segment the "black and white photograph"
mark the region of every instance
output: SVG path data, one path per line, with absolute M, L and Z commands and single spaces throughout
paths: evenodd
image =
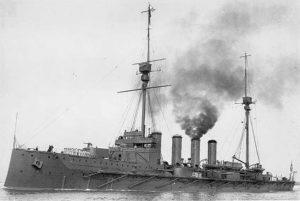
M 0 154 L 0 201 L 92 201 L 96 200 L 169 201 L 268 200 L 300 200 L 300 32 L 300 1 L 295 0 L 78 0 L 0 0 Z

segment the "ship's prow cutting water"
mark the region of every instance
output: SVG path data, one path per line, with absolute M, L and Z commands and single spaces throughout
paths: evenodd
M 126 91 L 141 91 L 142 109 L 140 130 L 125 131 L 123 135 L 118 137 L 115 142 L 115 146 L 107 148 L 98 148 L 89 143 L 82 149 L 65 148 L 61 153 L 55 153 L 51 145 L 47 151 L 42 151 L 35 149 L 25 149 L 14 146 L 7 176 L 4 186 L 10 189 L 32 190 L 47 189 L 60 189 L 131 190 L 154 191 L 182 191 L 193 192 L 206 191 L 212 189 L 222 191 L 284 191 L 293 190 L 294 183 L 292 172 L 289 179 L 285 178 L 281 179 L 275 178 L 269 172 L 265 174 L 261 164 L 249 165 L 249 122 L 250 106 L 253 102 L 251 97 L 247 95 L 247 54 L 243 56 L 245 60 L 245 95 L 242 103 L 245 109 L 246 161 L 244 162 L 234 155 L 232 159 L 240 162 L 217 161 L 217 140 L 208 140 L 208 155 L 205 163 L 200 163 L 200 138 L 191 138 L 191 161 L 185 162 L 181 159 L 182 138 L 179 134 L 172 137 L 172 159 L 171 164 L 161 160 L 162 133 L 157 131 L 152 132 L 146 135 L 145 116 L 147 97 L 147 90 L 160 87 L 165 87 L 170 85 L 154 86 L 148 86 L 151 71 L 151 63 L 159 60 L 150 60 L 149 48 L 150 44 L 150 23 L 151 13 L 155 10 L 149 5 L 148 9 L 144 12 L 148 14 L 148 25 L 147 34 L 148 42 L 147 61 L 138 63 L 142 84 L 141 88 Z

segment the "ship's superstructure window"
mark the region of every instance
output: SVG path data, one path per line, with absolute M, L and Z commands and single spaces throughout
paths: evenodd
M 90 151 L 89 151 L 82 149 L 66 148 L 64 148 L 63 154 L 73 155 L 77 156 L 90 157 L 91 157 L 91 155 Z

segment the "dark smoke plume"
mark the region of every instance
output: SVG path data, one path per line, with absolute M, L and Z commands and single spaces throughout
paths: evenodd
M 286 6 L 264 3 L 257 4 L 252 4 L 248 2 L 236 2 L 226 4 L 208 26 L 201 27 L 199 31 L 200 38 L 189 47 L 184 54 L 179 57 L 175 63 L 175 71 L 172 76 L 173 78 L 171 94 L 176 120 L 181 126 L 185 133 L 193 138 L 202 137 L 209 129 L 213 128 L 218 118 L 219 112 L 225 102 L 233 102 L 243 96 L 244 88 L 243 60 L 239 60 L 239 56 L 243 53 L 244 43 L 248 42 L 246 39 L 251 37 L 266 27 L 279 27 L 286 22 L 286 16 L 289 10 Z M 276 71 L 270 73 L 267 77 L 262 72 L 257 80 L 264 86 L 272 91 L 264 91 L 262 98 L 271 98 L 266 94 L 272 94 L 273 87 L 278 85 L 287 86 L 288 79 L 279 79 L 285 83 L 278 83 L 276 77 L 272 78 L 270 74 L 277 76 Z M 197 22 L 197 16 L 191 15 L 194 19 L 187 19 L 180 22 L 185 30 L 191 21 Z M 277 88 L 275 95 L 277 97 L 272 96 L 274 105 L 279 101 L 283 91 Z M 285 76 L 287 74 L 295 78 L 289 80 L 298 81 L 298 77 L 282 68 L 279 76 Z M 283 58 L 276 58 L 275 64 L 278 65 Z M 251 71 L 249 71 L 249 85 L 252 83 Z M 260 62 L 266 65 L 271 65 L 264 62 Z
M 206 43 L 202 44 L 200 51 L 197 47 L 191 48 L 189 52 L 182 58 L 178 62 L 174 77 L 175 79 L 171 91 L 176 119 L 186 134 L 193 138 L 199 138 L 206 134 L 209 129 L 213 128 L 218 118 L 219 112 L 220 102 L 228 100 L 236 99 L 242 96 L 243 88 L 243 69 L 235 66 L 231 56 L 234 53 L 224 40 L 211 39 Z M 206 54 L 210 55 L 214 55 L 212 59 L 200 57 Z
M 201 107 L 202 112 L 195 116 L 191 118 L 189 116 L 179 117 L 178 116 L 177 122 L 180 123 L 182 129 L 185 130 L 185 134 L 186 134 L 192 138 L 199 138 L 203 136 L 207 131 L 213 127 L 218 118 L 218 114 L 217 109 L 215 106 L 211 105 L 211 103 L 207 101 L 203 101 Z

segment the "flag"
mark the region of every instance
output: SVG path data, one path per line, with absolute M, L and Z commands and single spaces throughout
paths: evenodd
M 151 22 L 150 20 L 151 16 L 151 9 L 152 9 L 149 3 L 148 10 L 148 23 L 150 26 Z
M 151 11 L 152 13 L 155 9 L 149 4 L 148 9 L 148 23 L 150 26 L 151 23 L 151 19 L 150 21 L 151 15 Z
M 293 166 L 292 161 L 290 167 L 290 172 L 294 171 L 293 170 Z

